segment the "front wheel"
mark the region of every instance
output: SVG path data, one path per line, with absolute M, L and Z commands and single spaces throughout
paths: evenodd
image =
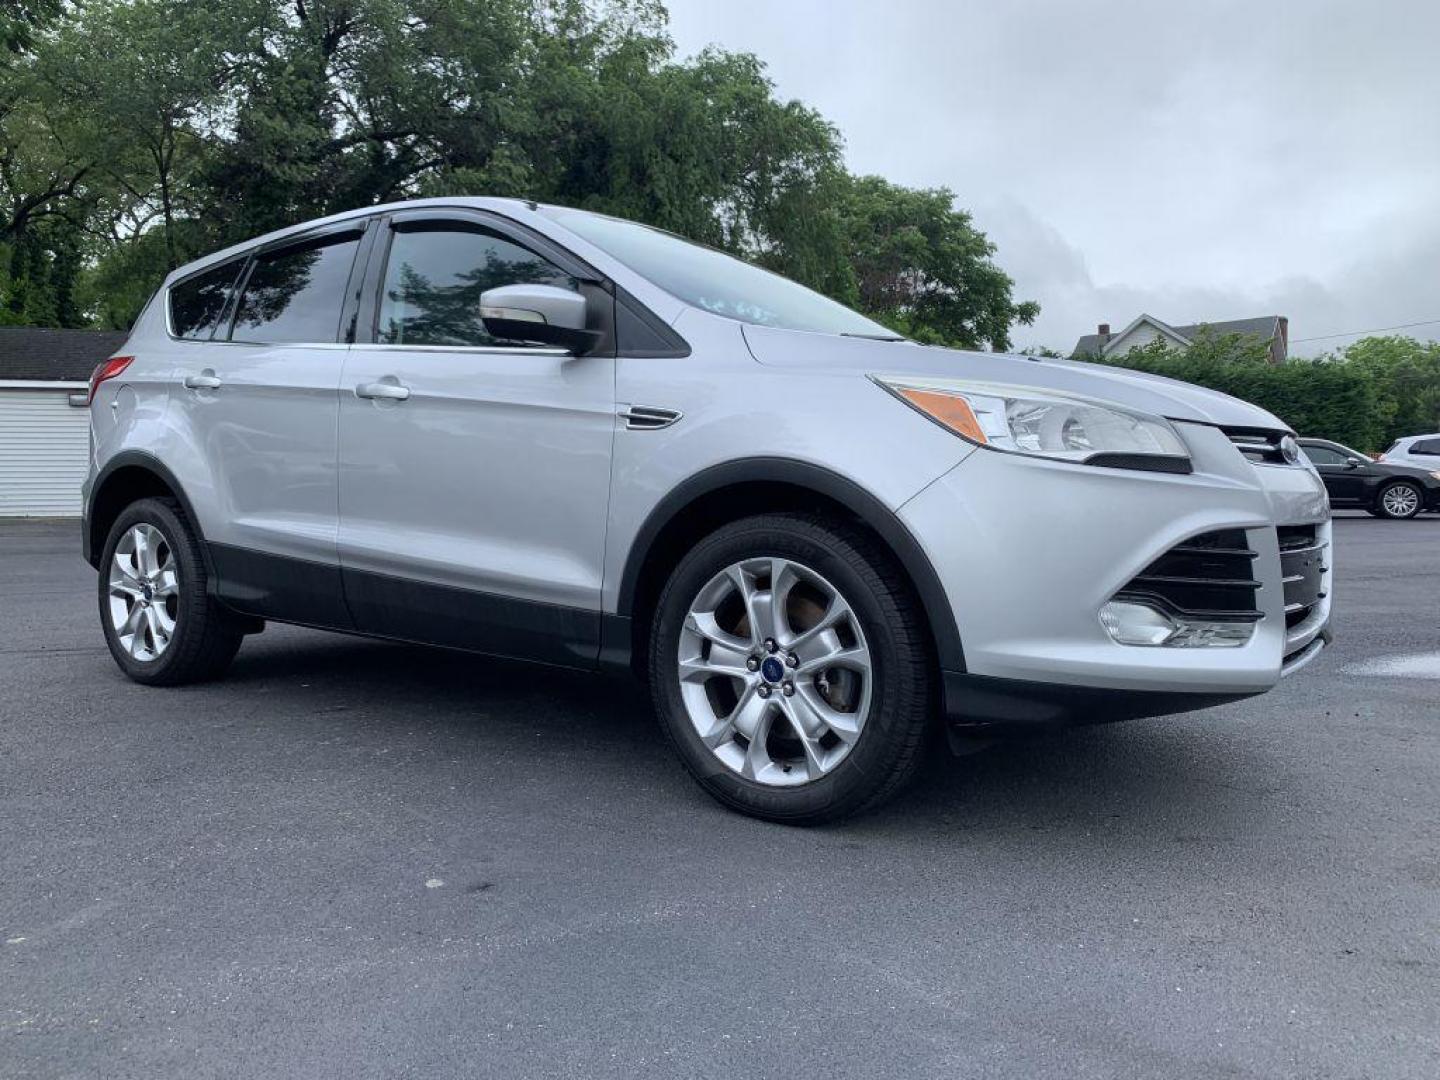
M 1419 513 L 1422 507 L 1422 494 L 1415 485 L 1404 481 L 1398 481 L 1389 484 L 1379 492 L 1373 513 L 1377 516 L 1397 520 L 1413 518 Z
M 99 609 L 106 642 L 115 661 L 132 680 L 151 685 L 175 685 L 217 677 L 229 665 L 240 645 L 243 632 L 236 619 L 208 595 L 206 572 L 199 544 L 177 504 L 169 500 L 147 497 L 126 508 L 114 522 L 103 551 L 99 581 Z
M 899 789 L 915 771 L 932 730 L 933 676 L 927 630 L 913 595 L 888 553 L 865 532 L 821 517 L 775 513 L 725 525 L 703 541 L 678 564 L 658 603 L 649 666 L 653 694 L 663 728 L 690 773 L 719 801 L 749 815 L 791 824 L 820 824 L 874 806 Z

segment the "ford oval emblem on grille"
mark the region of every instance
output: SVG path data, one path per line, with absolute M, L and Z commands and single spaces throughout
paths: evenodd
M 1290 464 L 1297 464 L 1301 458 L 1301 449 L 1295 437 L 1287 434 L 1280 439 L 1279 448 L 1286 462 Z

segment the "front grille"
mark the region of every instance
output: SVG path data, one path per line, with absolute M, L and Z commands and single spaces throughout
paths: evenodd
M 1222 427 L 1221 429 L 1246 458 L 1257 463 L 1286 465 L 1291 463 L 1286 460 L 1280 445 L 1288 432 L 1281 430 L 1246 427 Z
M 1255 600 L 1261 584 L 1255 580 L 1253 565 L 1258 553 L 1249 547 L 1245 531 L 1240 529 L 1226 529 L 1201 534 L 1173 547 L 1138 574 L 1117 594 L 1115 598 L 1144 602 L 1176 614 L 1217 621 L 1252 621 L 1262 618 Z
M 1277 532 L 1283 581 L 1285 614 L 1287 629 L 1299 626 L 1311 615 L 1317 604 L 1325 598 L 1326 557 L 1329 543 L 1322 539 L 1314 525 L 1279 526 Z

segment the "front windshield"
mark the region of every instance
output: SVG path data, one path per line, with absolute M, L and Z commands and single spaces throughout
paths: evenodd
M 678 299 L 712 313 L 758 326 L 900 340 L 895 332 L 804 286 L 728 255 L 656 229 L 625 220 L 569 209 L 546 207 L 544 213 Z

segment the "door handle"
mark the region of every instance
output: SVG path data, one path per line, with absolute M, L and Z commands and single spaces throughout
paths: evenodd
M 194 390 L 209 389 L 218 389 L 222 384 L 222 380 L 216 376 L 212 369 L 206 369 L 199 374 L 187 375 L 183 380 L 183 384 L 186 388 Z
M 400 401 L 407 400 L 411 393 L 409 388 L 396 382 L 382 381 L 358 384 L 355 388 L 355 395 L 361 398 Z

